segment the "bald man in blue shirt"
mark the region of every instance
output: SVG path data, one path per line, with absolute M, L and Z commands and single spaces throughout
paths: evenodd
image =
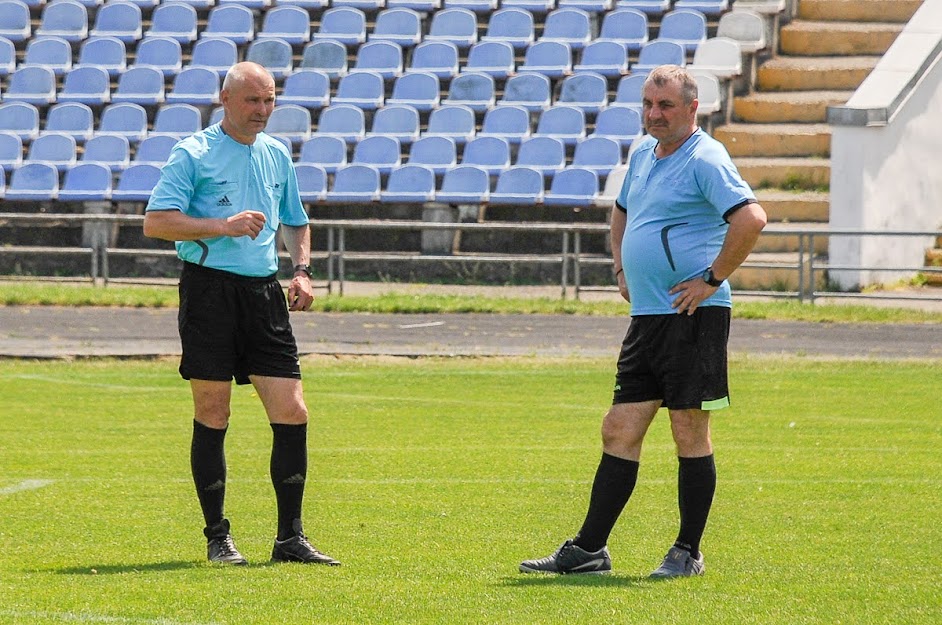
M 652 579 L 701 575 L 706 568 L 700 546 L 717 482 L 710 431 L 710 411 L 729 406 L 726 351 L 732 303 L 727 279 L 749 255 L 768 219 L 748 185 L 740 176 L 724 147 L 697 127 L 697 88 L 695 79 L 681 67 L 667 65 L 653 69 L 643 85 L 643 119 L 649 136 L 642 140 L 631 155 L 623 187 L 612 212 L 611 237 L 615 273 L 622 296 L 631 303 L 632 318 L 618 360 L 613 402 L 602 423 L 603 454 L 593 482 L 586 518 L 578 534 L 549 556 L 520 563 L 521 573 L 608 573 L 612 568 L 607 539 L 631 495 L 637 479 L 643 439 L 659 408 L 667 407 L 678 458 L 679 535 L 658 568 L 651 573 Z
M 313 301 L 310 273 L 310 233 L 290 153 L 281 142 L 263 133 L 275 103 L 275 82 L 264 67 L 249 62 L 236 64 L 227 72 L 220 95 L 224 111 L 222 121 L 180 141 L 173 149 L 147 206 L 144 225 L 145 236 L 174 241 L 181 261 L 179 328 L 183 350 L 179 374 L 190 382 L 194 405 L 191 468 L 204 519 L 209 561 L 240 566 L 248 563 L 235 546 L 224 510 L 226 475 L 224 441 L 230 417 L 231 382 L 254 385 L 274 432 L 270 470 L 277 501 L 278 525 L 271 560 L 338 565 L 338 561 L 317 550 L 302 532 L 301 511 L 307 472 L 307 433 L 308 411 L 304 401 L 298 352 L 288 312 L 308 310 Z M 285 296 L 278 279 L 277 235 L 280 229 L 295 268 Z

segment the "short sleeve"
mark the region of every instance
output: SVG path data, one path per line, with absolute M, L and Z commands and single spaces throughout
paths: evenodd
M 189 208 L 195 191 L 196 163 L 191 154 L 185 149 L 178 145 L 172 150 L 168 161 L 162 168 L 160 177 L 153 191 L 146 207 L 146 211 L 175 210 L 186 212 Z

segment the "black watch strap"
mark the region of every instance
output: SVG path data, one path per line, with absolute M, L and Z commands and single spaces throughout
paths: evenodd
M 294 266 L 293 273 L 295 274 L 299 272 L 304 272 L 310 279 L 312 276 L 312 272 L 310 266 L 306 264 L 299 264 Z
M 703 279 L 706 283 L 712 287 L 717 287 L 722 286 L 723 280 L 717 280 L 713 273 L 712 266 L 705 271 L 703 275 Z

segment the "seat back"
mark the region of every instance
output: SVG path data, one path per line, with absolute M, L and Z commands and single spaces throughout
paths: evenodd
M 95 135 L 85 143 L 81 160 L 83 162 L 98 162 L 106 165 L 113 171 L 121 171 L 129 165 L 130 147 L 126 137 L 111 135 Z
M 417 137 L 420 126 L 420 119 L 418 111 L 414 107 L 406 105 L 388 105 L 376 111 L 372 125 L 372 132 L 382 134 L 397 135 L 401 144 L 403 137 Z
M 254 16 L 251 10 L 238 4 L 226 4 L 215 7 L 210 10 L 206 26 L 202 33 L 202 37 L 213 36 L 222 36 L 234 38 L 237 43 L 242 43 L 254 39 Z
M 495 175 L 501 170 L 510 166 L 510 146 L 506 139 L 499 137 L 483 136 L 485 137 L 476 137 L 467 143 L 464 149 L 461 161 L 463 165 L 475 165 Z
M 437 12 L 433 15 L 428 36 L 435 39 L 449 41 L 460 47 L 467 47 L 477 41 L 477 19 L 474 13 L 464 8 L 447 8 Z
M 315 134 L 301 145 L 298 163 L 313 164 L 319 166 L 329 173 L 334 173 L 338 168 L 347 164 L 347 146 L 344 140 L 340 137 Z
M 30 40 L 27 46 L 24 59 L 20 67 L 33 65 L 50 67 L 58 76 L 64 73 L 72 66 L 72 55 L 71 46 L 68 41 L 56 36 L 48 36 Z
M 79 66 L 99 66 L 106 70 L 111 76 L 116 76 L 125 70 L 127 54 L 125 43 L 114 37 L 94 37 L 86 40 L 81 47 L 79 57 Z
M 495 98 L 495 90 L 494 79 L 489 75 L 482 73 L 464 73 L 454 78 L 450 83 L 447 101 L 451 103 L 461 103 L 475 110 L 485 110 L 494 104 Z
M 344 104 L 335 104 L 322 110 L 319 117 L 317 131 L 319 133 L 328 133 L 347 137 L 347 143 L 355 141 L 357 137 L 362 137 L 365 133 L 365 117 L 364 112 L 360 107 Z
M 0 131 L 15 134 L 23 140 L 28 140 L 38 135 L 39 127 L 39 113 L 37 108 L 32 104 L 21 102 L 7 102 L 0 105 Z
M 137 47 L 136 56 L 134 68 L 143 67 L 150 67 L 159 69 L 167 78 L 179 72 L 182 66 L 182 49 L 179 41 L 170 37 L 154 37 L 143 40 Z
M 608 96 L 607 83 L 604 77 L 594 72 L 586 72 L 570 76 L 564 79 L 560 89 L 560 93 L 557 103 L 561 104 L 568 103 L 582 108 L 586 110 L 598 110 L 606 106 Z
M 385 190 L 397 193 L 413 193 L 430 194 L 434 192 L 435 186 L 435 173 L 427 167 L 415 164 L 407 164 L 391 171 Z
M 276 78 L 280 78 L 292 72 L 292 63 L 293 55 L 291 45 L 280 39 L 262 39 L 254 41 L 250 44 L 246 54 L 246 60 L 259 64 L 269 70 Z
M 321 200 L 325 196 L 327 189 L 327 172 L 321 167 L 314 164 L 306 163 L 296 163 L 294 166 L 298 183 L 299 191 L 302 201 L 309 202 Z
M 706 40 L 707 29 L 706 18 L 700 11 L 685 9 L 676 9 L 663 16 L 658 33 L 658 39 L 676 41 L 685 47 L 685 51 L 692 52 L 701 42 Z
M 346 48 L 341 43 L 332 40 L 314 41 L 305 46 L 302 56 L 301 68 L 320 70 L 332 77 L 338 77 L 346 74 L 348 65 Z
M 410 70 L 431 72 L 440 77 L 453 77 L 458 73 L 459 61 L 459 51 L 455 44 L 445 41 L 424 41 L 413 49 Z
M 131 103 L 119 103 L 106 106 L 102 112 L 99 124 L 99 132 L 122 135 L 127 137 L 132 143 L 141 140 L 147 133 L 147 113 L 141 106 Z
M 755 52 L 763 49 L 767 46 L 765 22 L 762 16 L 755 12 L 747 10 L 735 9 L 720 17 L 716 33 L 716 37 L 725 37 L 738 41 L 744 52 Z
M 353 164 L 364 164 L 371 165 L 379 169 L 381 173 L 387 173 L 390 169 L 399 165 L 401 161 L 401 154 L 399 141 L 393 137 L 381 135 L 368 136 L 357 143 L 355 147 L 352 160 Z
M 157 133 L 181 135 L 186 135 L 194 133 L 202 129 L 201 112 L 195 107 L 189 104 L 177 103 L 163 106 L 157 111 L 152 132 Z
M 100 7 L 97 12 L 94 27 L 89 34 L 93 36 L 113 36 L 126 43 L 137 41 L 142 35 L 142 15 L 140 7 L 130 2 L 111 2 Z
M 266 11 L 261 32 L 257 33 L 259 38 L 273 37 L 280 38 L 292 44 L 298 44 L 306 42 L 310 39 L 310 18 L 307 12 L 300 7 L 288 5 L 274 7 Z
M 403 62 L 402 48 L 397 43 L 379 40 L 380 41 L 371 41 L 360 46 L 357 53 L 355 64 L 357 70 L 375 71 L 385 78 L 389 78 L 402 74 Z
M 564 167 L 566 159 L 565 147 L 562 141 L 556 137 L 538 136 L 525 141 L 521 145 L 517 155 L 517 159 L 515 164 L 528 166 L 544 173 L 554 172 Z
M 93 131 L 94 117 L 92 110 L 84 104 L 78 103 L 60 103 L 51 107 L 46 116 L 46 130 L 60 132 L 69 134 L 77 141 L 90 137 Z
M 196 39 L 197 25 L 197 14 L 194 7 L 183 2 L 172 2 L 161 4 L 155 8 L 151 15 L 151 25 L 144 37 L 163 36 L 173 38 L 181 42 L 189 42 Z
M 540 73 L 550 77 L 558 77 L 568 74 L 572 67 L 572 55 L 570 45 L 563 42 L 549 40 L 551 41 L 538 41 L 528 47 L 525 56 L 523 65 L 519 67 L 517 71 L 526 72 L 530 71 Z
M 457 164 L 457 148 L 454 140 L 449 137 L 432 135 L 423 137 L 413 143 L 409 153 L 409 163 L 418 164 L 431 168 L 437 173 L 441 173 Z
M 647 15 L 635 9 L 623 8 L 606 13 L 602 22 L 598 39 L 618 41 L 624 44 L 629 51 L 635 52 L 639 50 L 641 46 L 649 40 L 649 28 Z
M 552 40 L 567 43 L 574 49 L 580 49 L 590 41 L 592 36 L 590 15 L 585 11 L 575 8 L 559 8 L 547 14 L 540 40 Z
M 232 40 L 227 38 L 214 37 L 199 40 L 193 45 L 191 57 L 190 67 L 204 67 L 213 71 L 220 75 L 224 75 L 232 65 L 238 61 L 238 50 L 236 45 Z
M 339 169 L 335 175 L 332 191 L 337 192 L 347 192 L 373 194 L 378 193 L 380 188 L 380 172 L 374 167 L 363 164 L 351 164 Z
M 48 163 L 32 162 L 23 165 L 13 171 L 10 184 L 7 190 L 7 199 L 40 199 L 56 197 L 59 186 L 59 175 L 57 169 Z
M 651 67 L 668 64 L 686 66 L 686 54 L 683 46 L 674 41 L 664 40 L 653 40 L 644 45 L 641 49 L 637 65 Z

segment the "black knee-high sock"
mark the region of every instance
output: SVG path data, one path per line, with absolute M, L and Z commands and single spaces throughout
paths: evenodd
M 192 474 L 203 515 L 207 527 L 212 527 L 223 521 L 226 478 L 226 463 L 224 449 L 224 441 L 227 430 L 210 428 L 194 420 L 190 457 Z
M 716 470 L 713 454 L 704 457 L 692 458 L 679 457 L 678 484 L 678 501 L 680 513 L 680 529 L 675 546 L 688 550 L 695 558 L 699 552 L 700 542 L 705 529 L 716 487 Z
M 273 442 L 270 469 L 271 477 L 275 492 L 278 512 L 278 540 L 284 540 L 296 534 L 297 530 L 293 526 L 295 520 L 301 518 L 302 505 L 307 469 L 307 425 L 270 424 L 273 431 Z
M 582 527 L 574 540 L 575 544 L 586 551 L 594 552 L 606 545 L 609 536 L 618 518 L 631 495 L 637 480 L 639 462 L 623 459 L 603 453 L 594 480 L 587 514 Z

